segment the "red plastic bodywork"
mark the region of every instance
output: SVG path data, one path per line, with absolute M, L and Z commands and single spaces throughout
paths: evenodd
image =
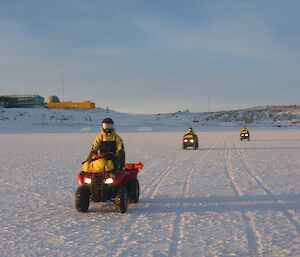
M 121 170 L 116 172 L 116 176 L 112 179 L 114 180 L 111 186 L 114 186 L 126 184 L 130 181 L 136 178 L 139 170 L 137 169 L 124 169 L 126 170 Z M 102 173 L 104 172 L 98 173 L 94 173 L 78 172 L 77 176 L 77 180 L 80 186 L 84 184 L 84 178 L 92 178 L 95 176 L 103 175 L 104 179 L 111 177 L 109 173 Z
M 83 185 L 84 184 L 83 181 L 84 178 L 83 177 L 82 172 L 78 172 L 77 175 L 77 180 L 79 185 Z

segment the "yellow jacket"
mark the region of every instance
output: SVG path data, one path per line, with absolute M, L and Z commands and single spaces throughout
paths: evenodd
M 113 131 L 110 133 L 105 133 L 105 132 L 101 130 L 100 132 L 95 138 L 93 142 L 92 148 L 88 157 L 87 160 L 91 159 L 91 157 L 93 153 L 97 153 L 98 151 L 103 153 L 108 152 L 113 152 L 115 155 L 117 151 L 122 150 L 124 149 L 123 142 L 120 136 L 114 131 Z
M 197 135 L 193 132 L 188 131 L 184 134 L 184 138 L 192 138 L 196 136 Z
M 249 133 L 248 129 L 244 128 L 242 128 L 240 132 L 241 133 L 248 133 L 249 135 Z
M 124 149 L 123 148 L 123 143 L 121 137 L 114 131 L 110 132 L 112 133 L 107 134 L 103 131 L 101 130 L 100 132 L 95 138 L 93 142 L 93 146 L 94 150 L 102 141 L 108 142 L 107 141 L 113 142 L 112 141 L 116 142 L 116 151 Z

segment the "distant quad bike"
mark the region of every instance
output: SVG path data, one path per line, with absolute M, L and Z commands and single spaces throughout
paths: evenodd
M 241 132 L 240 135 L 240 139 L 241 141 L 245 139 L 246 140 L 250 141 L 250 135 L 249 131 L 247 132 Z
M 82 171 L 77 173 L 77 178 L 79 185 L 76 191 L 75 198 L 75 203 L 77 211 L 82 212 L 87 212 L 91 201 L 96 203 L 109 201 L 113 202 L 116 208 L 117 212 L 121 213 L 125 213 L 127 211 L 128 203 L 137 203 L 139 200 L 139 194 L 140 190 L 139 186 L 139 182 L 137 178 L 138 171 L 143 168 L 143 164 L 141 162 L 134 164 L 125 164 L 124 169 L 116 171 L 114 176 L 108 172 L 91 173 Z
M 183 139 L 182 146 L 183 150 L 185 150 L 191 147 L 192 149 L 197 150 L 198 148 L 198 139 L 197 135 L 192 135 L 194 136 L 184 136 Z

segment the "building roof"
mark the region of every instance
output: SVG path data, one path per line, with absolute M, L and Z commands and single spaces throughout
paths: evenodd
M 15 98 L 18 97 L 16 98 L 29 97 L 39 97 L 44 98 L 39 95 L 29 94 L 25 94 L 23 95 L 4 95 L 0 96 L 0 97 L 11 98 Z

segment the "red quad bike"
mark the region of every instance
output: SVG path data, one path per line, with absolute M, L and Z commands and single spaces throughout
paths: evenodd
M 241 141 L 245 139 L 246 140 L 250 141 L 250 133 L 248 132 L 241 132 L 240 135 L 240 139 Z
M 108 200 L 114 203 L 117 211 L 120 213 L 125 213 L 127 210 L 128 203 L 137 203 L 139 199 L 139 182 L 137 176 L 139 169 L 143 169 L 143 164 L 139 162 L 135 164 L 125 164 L 124 169 L 116 171 L 115 176 L 113 176 L 108 172 L 90 173 L 81 171 L 77 173 L 77 178 L 79 185 L 76 191 L 75 198 L 75 203 L 77 211 L 82 212 L 87 212 L 89 207 L 90 201 L 97 202 L 105 202 Z
M 197 135 L 195 135 L 191 138 L 192 137 L 183 137 L 182 148 L 184 150 L 189 149 L 187 148 L 191 147 L 195 150 L 199 149 L 198 148 L 198 139 Z

